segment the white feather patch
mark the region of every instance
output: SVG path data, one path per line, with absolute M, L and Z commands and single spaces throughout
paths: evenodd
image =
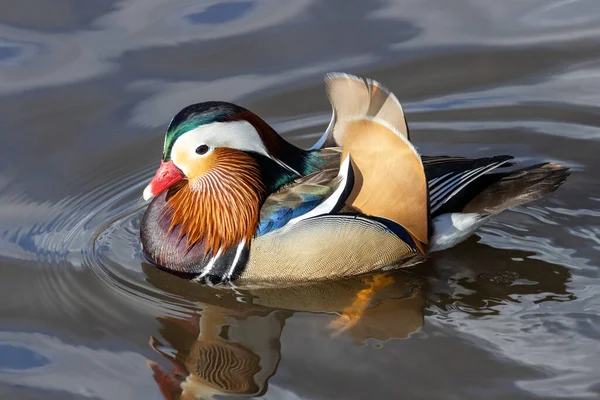
M 301 175 L 292 168 L 278 159 L 272 156 L 264 144 L 259 134 L 252 124 L 247 121 L 241 120 L 240 121 L 224 122 L 215 122 L 200 126 L 184 133 L 175 142 L 171 151 L 173 163 L 188 176 L 189 169 L 182 160 L 178 159 L 178 154 L 190 154 L 194 157 L 201 157 L 205 155 L 195 155 L 195 149 L 201 145 L 207 145 L 212 150 L 216 148 L 228 148 L 257 153 L 270 158 L 285 168 L 298 175 Z
M 221 255 L 223 249 L 219 249 L 216 255 L 213 257 L 211 259 L 204 269 L 202 273 L 198 277 L 194 279 L 194 281 L 198 281 L 205 277 L 213 268 L 216 262 Z
M 235 256 L 230 268 L 229 269 L 226 276 L 227 280 L 230 280 L 232 276 L 236 266 L 238 263 L 246 243 L 246 239 L 243 239 L 239 244 L 237 247 Z
M 446 213 L 437 217 L 432 221 L 433 225 L 433 235 L 430 241 L 430 248 L 429 252 L 441 251 L 455 246 L 469 237 L 480 227 L 492 217 L 474 213 Z

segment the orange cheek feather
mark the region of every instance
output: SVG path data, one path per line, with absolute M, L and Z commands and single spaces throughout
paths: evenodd
M 235 246 L 244 239 L 248 244 L 253 236 L 258 223 L 260 208 L 266 196 L 266 190 L 261 178 L 259 166 L 252 157 L 241 151 L 219 147 L 207 156 L 191 160 L 182 154 L 177 157 L 178 162 L 186 171 L 189 178 L 173 188 L 175 193 L 168 199 L 168 204 L 173 213 L 171 228 L 181 224 L 181 235 L 186 237 L 187 242 L 190 247 L 196 243 L 202 241 L 207 252 L 215 254 L 220 250 L 224 251 Z

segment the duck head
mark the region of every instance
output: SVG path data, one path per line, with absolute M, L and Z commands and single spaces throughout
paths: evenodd
M 285 183 L 285 178 L 302 176 L 310 166 L 309 153 L 292 145 L 279 136 L 268 124 L 255 114 L 242 107 L 227 102 L 206 102 L 187 106 L 174 117 L 168 127 L 165 139 L 161 164 L 155 176 L 145 189 L 143 194 L 145 201 L 150 199 L 183 179 L 194 180 L 205 177 L 208 173 L 213 172 L 211 167 L 218 167 L 222 159 L 233 154 L 242 157 L 242 152 L 256 159 L 256 163 L 268 165 L 268 160 L 277 165 L 276 172 L 265 178 L 275 178 L 275 182 L 264 182 L 273 189 Z
M 175 116 L 167 129 L 161 163 L 154 177 L 144 190 L 144 200 L 154 199 L 145 214 L 141 229 L 142 244 L 146 255 L 158 265 L 181 272 L 199 272 L 189 270 L 192 265 L 200 265 L 228 252 L 249 243 L 256 230 L 259 221 L 260 209 L 266 197 L 291 181 L 318 168 L 310 153 L 291 145 L 275 132 L 266 122 L 248 110 L 230 103 L 220 102 L 207 102 L 187 106 Z M 190 252 L 194 246 L 197 250 Z

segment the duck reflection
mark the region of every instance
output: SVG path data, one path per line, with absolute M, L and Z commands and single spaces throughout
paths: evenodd
M 161 325 L 161 339 L 151 338 L 149 345 L 172 365 L 169 370 L 162 369 L 157 363 L 148 362 L 160 391 L 166 399 L 210 399 L 217 395 L 260 396 L 266 392 L 269 378 L 274 375 L 280 360 L 280 338 L 286 320 L 296 312 L 327 313 L 335 316 L 329 327 L 332 337 L 346 333 L 359 345 L 369 338 L 381 340 L 405 338 L 423 326 L 423 298 L 421 294 L 422 279 L 410 273 L 400 271 L 338 281 L 283 288 L 272 288 L 227 290 L 205 287 L 179 279 L 149 266 L 145 269 L 151 283 L 182 295 L 200 304 L 202 311 L 193 313 L 184 319 L 162 316 L 157 318 Z

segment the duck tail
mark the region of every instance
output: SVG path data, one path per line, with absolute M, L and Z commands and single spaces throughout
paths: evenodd
M 565 182 L 570 173 L 569 169 L 558 164 L 550 162 L 535 165 L 511 172 L 496 174 L 499 179 L 490 185 L 468 203 L 461 212 L 492 215 L 517 206 L 541 199 L 556 189 Z
M 345 135 L 345 127 L 348 122 L 360 118 L 364 118 L 382 121 L 393 128 L 399 134 L 409 140 L 409 130 L 402 107 L 395 95 L 379 82 L 343 73 L 327 73 L 325 79 L 327 94 L 333 110 L 331 121 L 326 131 L 312 149 L 319 149 L 325 147 L 332 147 L 343 146 Z

